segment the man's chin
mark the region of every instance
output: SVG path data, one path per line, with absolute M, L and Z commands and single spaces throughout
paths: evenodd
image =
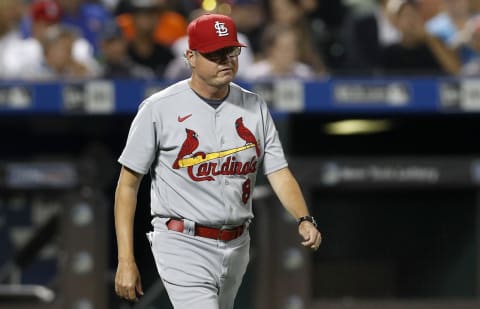
M 217 76 L 216 80 L 220 83 L 227 83 L 232 82 L 235 76 L 233 72 L 234 71 L 221 71 Z

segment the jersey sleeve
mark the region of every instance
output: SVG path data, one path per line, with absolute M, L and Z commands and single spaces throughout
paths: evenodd
M 118 160 L 118 162 L 136 172 L 143 174 L 147 174 L 150 167 L 155 158 L 157 146 L 157 139 L 156 125 L 152 111 L 152 104 L 149 104 L 148 101 L 144 101 L 140 106 L 138 111 L 131 125 L 126 143 L 122 153 Z
M 288 165 L 284 152 L 283 147 L 280 140 L 279 135 L 272 117 L 265 102 L 262 101 L 261 108 L 261 112 L 263 120 L 264 134 L 265 138 L 263 163 L 264 173 L 266 175 L 281 169 L 287 167 Z

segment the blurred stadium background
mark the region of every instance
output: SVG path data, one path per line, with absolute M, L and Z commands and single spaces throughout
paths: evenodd
M 255 220 L 251 228 L 252 242 L 251 262 L 236 302 L 236 309 L 291 309 L 342 308 L 421 309 L 480 308 L 480 144 L 477 140 L 480 129 L 480 80 L 474 76 L 417 73 L 401 74 L 375 74 L 346 69 L 335 35 L 323 40 L 324 59 L 329 71 L 308 79 L 288 78 L 239 79 L 237 83 L 262 95 L 269 105 L 283 140 L 293 171 L 301 184 L 312 212 L 317 218 L 325 240 L 316 254 L 299 247 L 295 222 L 288 217 L 272 194 L 264 178 L 260 176 L 254 196 Z M 39 81 L 7 78 L 0 79 L 0 308 L 75 309 L 171 308 L 157 274 L 145 235 L 150 228 L 148 178 L 142 183 L 135 225 L 135 249 L 146 295 L 137 303 L 124 303 L 114 295 L 113 282 L 116 264 L 116 249 L 113 226 L 113 195 L 120 166 L 116 163 L 139 103 L 147 96 L 167 86 L 171 82 L 165 79 L 114 79 L 99 76 L 86 79 L 55 79 Z M 345 7 L 371 11 L 376 1 L 343 1 Z M 325 10 L 335 0 L 317 1 Z M 250 4 L 258 1 L 229 1 Z M 216 1 L 203 1 L 212 6 Z

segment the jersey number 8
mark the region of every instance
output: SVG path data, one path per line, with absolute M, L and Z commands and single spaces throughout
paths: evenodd
M 242 200 L 245 205 L 247 203 L 251 193 L 251 182 L 249 178 L 242 184 Z

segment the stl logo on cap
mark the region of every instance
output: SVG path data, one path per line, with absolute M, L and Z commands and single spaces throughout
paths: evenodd
M 191 21 L 187 28 L 188 40 L 190 49 L 205 53 L 213 52 L 213 51 L 228 47 L 246 47 L 246 45 L 238 41 L 237 36 L 237 31 L 236 26 L 232 18 L 228 16 L 220 14 L 205 14 Z
M 214 25 L 214 26 L 216 30 L 216 34 L 217 32 L 218 36 L 229 36 L 228 29 L 225 25 L 226 24 L 218 21 L 216 21 Z

